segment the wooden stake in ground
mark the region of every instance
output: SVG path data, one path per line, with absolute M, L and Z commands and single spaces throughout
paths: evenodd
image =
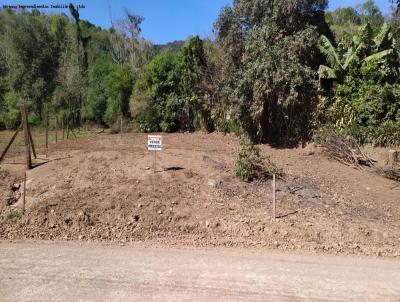
M 26 195 L 26 181 L 27 175 L 26 177 L 26 173 L 25 171 L 23 186 L 23 195 L 22 208 L 22 212 L 24 215 L 25 211 Z
M 273 212 L 273 219 L 276 219 L 276 175 L 274 174 L 273 173 L 272 190 Z
M 123 119 L 121 115 L 120 122 L 120 132 L 122 135 L 123 131 Z
M 67 118 L 67 123 L 66 128 L 67 126 L 66 131 L 66 138 L 69 139 L 69 121 Z
M 154 151 L 154 156 L 153 171 L 154 175 L 156 172 L 156 155 L 157 151 Z
M 30 146 L 35 159 L 37 158 L 36 151 L 34 143 L 31 132 L 30 127 L 28 122 L 27 124 L 28 132 L 29 136 Z
M 22 126 L 22 124 L 21 124 L 16 131 L 10 140 L 8 144 L 3 152 L 0 157 L 0 163 L 3 160 L 7 152 L 11 146 L 18 134 Z
M 48 144 L 48 130 L 49 126 L 48 119 L 48 112 L 46 112 L 45 120 L 46 134 L 45 142 L 46 152 L 47 154 Z
M 26 106 L 21 106 L 21 116 L 24 133 L 25 141 L 26 161 L 27 170 L 32 168 L 31 156 L 30 149 L 30 139 L 29 134 L 27 117 Z
M 55 140 L 57 144 L 58 141 L 58 118 L 56 115 L 56 119 L 55 132 Z
M 62 134 L 62 140 L 64 140 L 64 116 L 61 120 Z

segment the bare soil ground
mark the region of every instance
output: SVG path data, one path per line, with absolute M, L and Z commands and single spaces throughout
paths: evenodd
M 16 163 L 23 163 L 23 149 L 13 149 L 0 169 L 0 239 L 19 239 L 72 240 L 127 243 L 138 242 L 173 245 L 257 247 L 291 250 L 305 250 L 334 254 L 350 254 L 400 257 L 400 184 L 365 170 L 357 170 L 329 159 L 317 147 L 310 145 L 305 148 L 275 149 L 265 145 L 261 146 L 263 153 L 271 158 L 286 174 L 286 180 L 278 180 L 278 220 L 271 219 L 271 181 L 267 180 L 245 183 L 234 177 L 234 156 L 239 147 L 236 138 L 231 135 L 194 133 L 194 134 L 163 134 L 164 151 L 157 153 L 156 174 L 152 170 L 154 155 L 146 149 L 147 134 L 99 135 L 51 144 L 48 154 L 50 161 L 27 172 L 27 213 L 22 217 L 18 211 L 22 203 L 22 186 L 18 189 L 23 178 L 24 166 Z M 381 165 L 384 161 L 384 150 L 370 148 L 365 151 Z

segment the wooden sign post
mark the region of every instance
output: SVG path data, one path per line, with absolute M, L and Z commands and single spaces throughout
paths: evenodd
M 150 151 L 154 151 L 154 155 L 153 170 L 154 174 L 156 171 L 156 152 L 162 150 L 162 136 L 160 135 L 148 135 L 148 150 Z

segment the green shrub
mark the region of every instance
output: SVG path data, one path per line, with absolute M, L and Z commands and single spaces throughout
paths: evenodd
M 160 125 L 162 132 L 174 132 L 184 128 L 180 126 L 180 125 L 184 118 L 183 116 L 186 111 L 185 100 L 181 97 L 173 93 L 167 96 L 162 109 L 162 115 Z
M 5 95 L 5 110 L 3 118 L 4 118 L 4 123 L 7 129 L 15 129 L 19 126 L 21 122 L 20 113 L 20 109 L 17 95 L 14 93 L 10 92 Z
M 256 147 L 248 136 L 242 136 L 240 139 L 240 149 L 236 157 L 235 166 L 235 170 L 236 176 L 247 182 L 251 181 L 256 177 L 257 173 L 263 165 L 263 160 L 260 154 L 260 150 L 257 146 Z
M 400 96 L 400 87 L 398 84 L 392 85 L 387 84 L 383 85 L 359 82 L 357 86 L 349 80 L 342 84 L 337 86 L 336 91 L 335 100 L 327 111 L 326 117 L 328 122 L 324 127 L 332 127 L 344 134 L 354 137 L 359 144 L 372 144 L 376 146 L 396 146 L 400 145 L 400 121 L 399 117 L 400 113 L 400 104 L 398 100 Z
M 103 118 L 107 123 L 111 124 L 121 117 L 121 115 L 126 117 L 129 116 L 129 101 L 132 90 L 133 82 L 134 80 L 129 71 L 127 67 L 113 66 L 111 71 L 104 79 L 103 83 L 104 87 L 104 91 L 107 98 L 106 101 L 106 109 Z
M 104 117 L 107 107 L 107 95 L 106 95 L 104 82 L 106 77 L 113 72 L 113 68 L 112 63 L 99 59 L 95 64 L 90 66 L 88 76 L 88 89 L 86 101 L 82 110 L 81 116 L 85 120 L 94 121 L 100 124 L 104 124 Z
M 274 173 L 279 176 L 283 176 L 283 171 L 274 164 L 269 157 L 265 157 L 261 155 L 261 151 L 259 147 L 255 146 L 252 141 L 247 135 L 240 136 L 240 149 L 236 157 L 235 166 L 235 170 L 236 176 L 247 182 L 249 182 L 257 178 L 271 177 Z
M 239 129 L 239 128 L 236 121 L 232 119 L 230 119 L 220 118 L 216 120 L 215 125 L 215 130 L 219 132 L 230 133 L 234 133 L 238 131 Z
M 39 115 L 38 115 L 34 113 L 30 113 L 28 116 L 28 123 L 32 126 L 40 126 L 43 121 L 43 126 L 44 124 L 44 118 L 42 122 L 42 120 Z
M 130 101 L 130 110 L 139 125 L 139 129 L 146 132 L 153 131 L 173 132 L 181 130 L 186 131 L 197 129 L 213 130 L 213 125 L 209 108 L 202 87 L 203 83 L 202 78 L 206 65 L 203 47 L 203 42 L 197 37 L 191 39 L 183 46 L 182 51 L 175 55 L 169 52 L 164 52 L 157 55 L 150 61 L 145 71 L 134 85 Z

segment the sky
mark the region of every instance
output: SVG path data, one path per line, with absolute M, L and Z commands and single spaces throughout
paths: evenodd
M 144 37 L 156 44 L 162 44 L 176 40 L 184 40 L 188 37 L 198 34 L 202 37 L 212 37 L 212 32 L 213 24 L 217 18 L 222 7 L 232 3 L 232 0 L 72 0 L 74 5 L 80 4 L 86 6 L 80 10 L 81 19 L 85 19 L 94 24 L 102 27 L 106 29 L 110 27 L 110 7 L 113 18 L 117 19 L 122 16 L 125 7 L 139 15 L 143 16 L 145 20 L 142 25 L 142 32 Z M 62 4 L 66 5 L 70 2 L 63 2 L 63 0 L 0 0 L 0 8 L 4 5 L 53 5 Z M 338 7 L 350 6 L 354 6 L 365 1 L 334 0 L 330 1 L 329 9 L 333 10 Z M 375 2 L 381 9 L 384 14 L 388 13 L 390 5 L 388 0 L 375 0 Z M 45 11 L 56 13 L 64 12 L 68 14 L 68 9 L 62 8 L 60 9 L 50 9 Z

